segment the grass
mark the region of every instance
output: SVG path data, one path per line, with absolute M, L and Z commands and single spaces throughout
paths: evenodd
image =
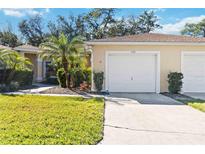
M 204 100 L 196 99 L 192 98 L 192 100 L 184 100 L 176 99 L 177 101 L 181 101 L 183 103 L 190 106 L 203 112 L 205 112 L 205 101 Z
M 205 100 L 198 99 L 192 98 L 192 97 L 181 94 L 176 94 L 166 93 L 162 93 L 162 94 L 178 101 L 190 106 L 203 112 L 205 112 Z
M 15 95 L 11 96 L 5 95 L 0 95 L 0 144 L 23 145 L 31 145 L 29 144 L 35 145 L 44 144 L 48 145 L 81 144 L 95 144 L 99 142 L 102 138 L 103 127 L 103 123 L 104 103 L 103 99 L 96 98 L 90 99 L 85 99 L 78 97 L 65 97 L 43 96 L 21 95 Z
M 188 105 L 203 112 L 205 112 L 205 101 L 203 101 L 199 100 L 201 101 L 187 102 Z
M 195 98 L 190 97 L 189 101 L 188 99 L 186 100 L 187 99 L 183 100 L 177 99 L 176 100 L 180 101 L 185 104 L 190 106 L 203 112 L 205 112 L 205 100 L 197 99 L 193 99 Z

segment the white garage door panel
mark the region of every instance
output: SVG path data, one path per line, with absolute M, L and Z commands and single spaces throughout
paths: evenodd
M 122 54 L 110 54 L 108 57 L 108 90 L 111 92 L 155 92 L 156 90 L 156 55 L 152 54 L 139 54 L 126 53 Z
M 205 92 L 205 55 L 199 55 L 195 54 L 193 55 L 184 55 L 183 66 L 183 70 L 184 78 L 183 83 L 184 81 L 183 87 L 183 91 L 186 92 Z

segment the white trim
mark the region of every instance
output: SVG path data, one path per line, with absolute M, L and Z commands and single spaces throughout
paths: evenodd
M 40 57 L 39 55 L 37 58 L 37 62 L 38 62 L 42 63 L 43 61 Z
M 156 88 L 155 92 L 158 93 L 160 93 L 160 51 L 134 51 L 137 54 L 143 53 L 144 54 L 155 54 L 157 57 L 156 74 Z M 104 69 L 105 67 L 104 73 L 105 71 L 105 90 L 108 91 L 109 91 L 109 87 L 108 82 L 109 84 L 108 78 L 109 80 L 108 75 L 108 55 L 112 53 L 116 54 L 119 53 L 129 53 L 134 52 L 132 51 L 106 51 L 105 54 L 105 65 Z
M 38 54 L 39 51 L 38 50 L 36 51 L 32 51 L 34 50 L 30 51 L 25 49 L 23 50 L 17 50 L 13 49 L 16 51 L 21 52 L 34 54 Z
M 184 67 L 183 69 L 184 61 L 184 56 L 187 55 L 205 55 L 205 50 L 204 52 L 202 51 L 182 51 L 181 54 L 181 73 L 184 74 Z M 181 93 L 183 94 L 184 92 L 184 88 L 182 85 Z
M 157 51 L 156 53 L 157 59 L 157 63 L 156 68 L 157 66 L 156 70 L 157 68 L 156 73 L 156 93 L 160 93 L 160 72 L 161 68 L 160 61 L 160 51 Z
M 39 82 L 43 81 L 43 78 L 39 76 L 37 76 L 36 79 L 37 82 Z
M 43 79 L 47 78 L 46 77 L 46 62 L 48 61 L 43 61 Z
M 93 62 L 93 50 L 91 53 L 91 91 L 95 91 L 94 86 L 94 82 L 93 77 L 94 69 L 93 65 L 94 67 Z
M 191 42 L 94 42 L 90 41 L 92 42 L 84 42 L 88 45 L 175 45 L 173 46 L 180 45 L 184 45 L 199 46 L 205 46 L 205 43 L 199 43 L 195 42 L 197 43 Z

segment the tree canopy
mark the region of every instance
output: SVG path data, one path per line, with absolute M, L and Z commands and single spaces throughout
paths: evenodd
M 11 47 L 15 47 L 21 44 L 20 40 L 19 40 L 17 35 L 13 32 L 11 27 L 8 26 L 8 27 L 1 31 L 0 32 L 0 44 L 2 45 Z
M 78 15 L 77 16 L 71 15 L 67 17 L 62 16 L 58 16 L 56 20 L 49 21 L 48 23 L 43 23 L 42 17 L 38 16 L 32 17 L 28 19 L 23 20 L 19 23 L 19 27 L 21 34 L 28 44 L 29 43 L 35 46 L 39 46 L 43 42 L 45 42 L 46 38 L 52 35 L 56 37 L 59 37 L 61 33 L 64 33 L 68 40 L 72 40 L 76 36 L 81 36 L 86 38 L 87 40 L 96 39 L 118 36 L 130 35 L 144 33 L 148 33 L 160 28 L 161 28 L 158 22 L 158 18 L 153 11 L 144 11 L 141 15 L 137 16 L 125 17 L 118 17 L 117 15 L 118 9 L 108 8 L 97 8 L 93 9 L 87 13 Z
M 59 62 L 64 70 L 66 78 L 66 86 L 69 87 L 70 87 L 70 75 L 68 71 L 69 65 L 71 68 L 70 63 L 70 57 L 71 57 L 80 53 L 84 49 L 83 44 L 83 38 L 75 36 L 72 40 L 68 40 L 68 38 L 62 33 L 58 36 L 60 37 L 53 36 L 49 37 L 48 41 L 44 43 L 41 44 L 40 47 L 41 50 L 40 55 L 43 59 L 47 59 L 52 60 L 55 62 Z
M 182 35 L 198 36 L 200 36 L 205 37 L 205 19 L 204 19 L 199 22 L 195 24 L 196 23 L 186 23 L 182 31 L 181 32 Z
M 32 18 L 22 20 L 19 24 L 19 29 L 25 40 L 29 43 L 34 46 L 39 46 L 43 41 L 44 43 L 45 35 L 43 27 L 42 20 L 41 16 L 37 15 L 38 16 L 30 17 Z

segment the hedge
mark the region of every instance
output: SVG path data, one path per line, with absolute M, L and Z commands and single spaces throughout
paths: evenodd
M 24 70 L 19 70 L 15 71 L 13 76 L 10 81 L 8 81 L 8 77 L 11 71 L 12 70 L 7 69 L 9 70 L 3 71 L 5 70 L 0 70 L 0 84 L 5 84 L 7 83 L 8 85 L 12 83 L 10 82 L 16 82 L 18 83 L 20 87 L 25 86 L 27 86 L 32 85 L 33 79 L 33 73 L 32 71 Z

